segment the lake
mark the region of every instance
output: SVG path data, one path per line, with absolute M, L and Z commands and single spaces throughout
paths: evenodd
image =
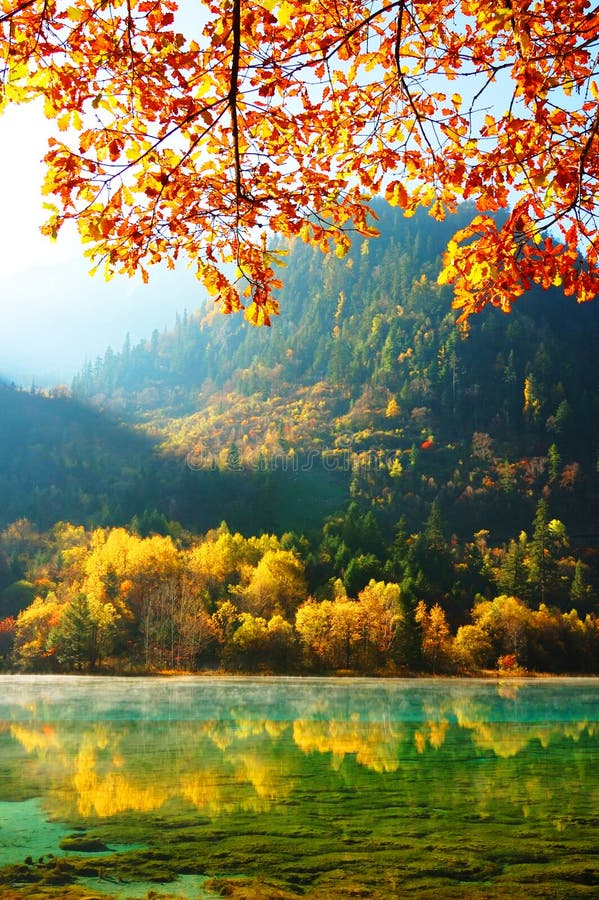
M 599 896 L 599 679 L 552 679 L 493 681 L 446 679 L 350 679 L 197 677 L 129 679 L 56 676 L 0 676 L 0 898 L 43 898 L 185 898 L 203 900 L 220 897 L 337 900 L 349 898 L 559 898 Z

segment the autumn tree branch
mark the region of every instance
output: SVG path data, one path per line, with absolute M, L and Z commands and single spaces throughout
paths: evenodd
M 233 0 L 232 32 L 233 42 L 230 81 L 230 87 L 228 99 L 231 116 L 235 172 L 235 184 L 237 207 L 244 195 L 243 191 L 241 165 L 240 142 L 237 101 L 239 88 L 238 84 L 241 46 L 241 0 Z
M 21 3 L 13 9 L 7 12 L 0 16 L 0 24 L 10 20 L 26 9 L 34 5 L 37 0 L 25 0 L 25 2 Z

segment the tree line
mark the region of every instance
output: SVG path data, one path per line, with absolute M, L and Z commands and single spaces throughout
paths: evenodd
M 245 537 L 223 525 L 197 537 L 170 522 L 170 534 L 141 534 L 133 528 L 86 528 L 62 522 L 42 534 L 28 520 L 18 520 L 0 532 L 0 616 L 0 651 L 3 667 L 14 671 L 78 671 L 141 672 L 218 670 L 231 671 L 399 673 L 473 673 L 485 671 L 599 672 L 599 625 L 593 569 L 571 551 L 565 525 L 550 517 L 547 501 L 539 501 L 529 537 L 525 532 L 496 547 L 483 529 L 465 543 L 445 538 L 439 507 L 433 504 L 424 530 L 410 534 L 400 520 L 382 568 L 373 564 L 374 554 L 363 553 L 346 558 L 332 519 L 316 544 L 294 533 Z M 372 519 L 360 520 L 354 511 L 345 522 L 346 529 L 374 529 Z

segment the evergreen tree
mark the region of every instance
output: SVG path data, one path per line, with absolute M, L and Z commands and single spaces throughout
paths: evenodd
M 547 594 L 553 582 L 555 573 L 555 560 L 552 554 L 552 537 L 550 527 L 548 502 L 542 497 L 538 503 L 534 520 L 532 538 L 529 545 L 529 565 L 528 580 L 534 592 L 539 603 L 545 603 Z
M 541 602 L 544 602 L 544 594 L 547 581 L 546 570 L 549 541 L 548 520 L 548 505 L 546 500 L 542 498 L 537 505 L 533 526 L 532 538 L 530 548 L 529 580 L 533 586 L 539 590 Z
M 497 585 L 501 594 L 518 597 L 520 600 L 527 601 L 530 595 L 530 585 L 528 579 L 528 571 L 526 561 L 528 549 L 528 539 L 526 534 L 523 530 L 518 539 L 510 541 L 496 576 Z
M 549 466 L 549 483 L 552 484 L 556 482 L 560 472 L 561 462 L 561 457 L 557 445 L 554 443 L 550 445 L 548 452 Z
M 410 547 L 406 572 L 418 586 L 421 595 L 433 602 L 441 597 L 447 598 L 454 584 L 454 574 L 452 554 L 444 536 L 444 530 L 438 502 L 434 501 L 428 518 L 423 531 Z
M 408 535 L 405 518 L 401 517 L 397 524 L 393 541 L 388 553 L 385 568 L 386 575 L 394 581 L 400 583 L 405 576 L 408 563 L 409 551 Z
M 71 601 L 64 612 L 59 627 L 49 635 L 49 642 L 55 645 L 57 652 L 57 657 L 61 665 L 68 670 L 82 670 L 87 668 L 93 670 L 96 660 L 96 652 L 94 636 L 95 629 L 90 612 L 88 600 L 84 593 L 79 593 Z
M 439 504 L 436 499 L 432 504 L 429 516 L 426 522 L 424 532 L 424 539 L 426 546 L 429 550 L 442 552 L 447 549 L 446 540 L 444 534 L 443 526 Z
M 574 575 L 571 585 L 569 598 L 573 608 L 583 614 L 591 611 L 595 598 L 593 590 L 588 577 L 588 567 L 579 560 L 576 563 Z
M 371 579 L 380 579 L 382 566 L 378 558 L 372 553 L 367 554 L 360 554 L 351 558 L 344 574 L 343 581 L 349 597 L 356 598 L 359 592 L 368 584 Z
M 394 660 L 398 665 L 407 667 L 411 671 L 421 671 L 423 667 L 422 644 L 422 627 L 416 616 L 416 612 L 418 604 L 417 593 L 413 581 L 408 577 L 401 582 L 401 595 L 400 600 L 401 618 L 397 626 L 392 652 Z

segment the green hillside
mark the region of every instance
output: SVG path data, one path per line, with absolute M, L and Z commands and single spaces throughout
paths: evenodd
M 247 530 L 242 508 L 252 501 L 253 528 L 302 529 L 315 523 L 343 491 L 363 509 L 373 509 L 383 530 L 390 534 L 399 515 L 406 517 L 410 528 L 420 528 L 436 498 L 451 529 L 464 538 L 483 526 L 501 537 L 528 526 L 540 496 L 550 498 L 553 512 L 568 519 L 572 531 L 585 537 L 596 529 L 599 428 L 599 377 L 595 363 L 595 347 L 599 329 L 599 308 L 595 303 L 580 307 L 556 290 L 539 291 L 521 299 L 510 316 L 490 308 L 469 322 L 467 331 L 456 329 L 450 290 L 436 285 L 440 251 L 454 223 L 434 223 L 424 212 L 408 220 L 382 202 L 377 206 L 381 238 L 369 241 L 358 238 L 347 258 L 325 257 L 298 243 L 290 248 L 281 300 L 283 314 L 270 329 L 254 329 L 240 317 L 225 318 L 209 310 L 181 317 L 172 333 L 154 334 L 151 340 L 107 355 L 74 379 L 73 395 L 137 422 L 168 453 L 192 463 L 185 475 L 184 496 L 167 510 L 191 527 L 208 527 L 222 517 Z M 202 497 L 220 496 L 222 506 L 209 522 Z M 232 478 L 242 502 L 230 509 L 226 485 Z M 308 523 L 299 510 L 308 496 L 313 507 Z M 267 500 L 276 483 L 284 493 Z M 459 216 L 465 221 L 472 211 L 464 207 Z

